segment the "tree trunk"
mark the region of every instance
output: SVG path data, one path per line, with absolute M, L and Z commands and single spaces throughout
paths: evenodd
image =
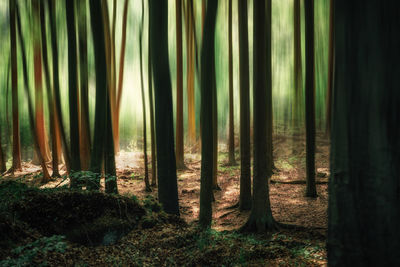
M 42 46 L 43 63 L 43 67 L 47 92 L 47 100 L 49 113 L 50 129 L 51 140 L 52 152 L 52 168 L 53 170 L 52 177 L 61 177 L 59 173 L 59 157 L 57 132 L 56 130 L 57 124 L 55 114 L 55 110 L 53 100 L 53 89 L 51 84 L 51 80 L 50 76 L 48 58 L 47 43 L 46 32 L 46 28 L 45 13 L 44 4 L 41 0 L 39 3 L 40 7 L 40 19 Z
M 236 165 L 235 156 L 235 147 L 234 124 L 234 108 L 233 85 L 233 66 L 232 43 L 232 0 L 229 0 L 228 24 L 228 31 L 229 39 L 228 37 L 229 47 L 229 126 L 228 147 L 228 151 L 229 157 L 228 161 L 229 165 Z
M 294 97 L 292 113 L 293 129 L 293 133 L 296 134 L 298 133 L 300 125 L 302 110 L 301 111 L 302 93 L 303 86 L 302 83 L 302 69 L 301 30 L 301 15 L 300 4 L 301 0 L 293 0 L 294 2 L 294 45 Z
M 181 0 L 175 0 L 176 6 L 176 47 L 177 59 L 176 66 L 177 70 L 176 93 L 176 151 L 177 169 L 184 169 L 184 139 L 183 116 L 183 89 L 182 52 L 182 26 L 181 9 L 182 7 Z
M 328 235 L 327 245 L 329 266 L 400 266 L 400 233 L 399 229 L 400 221 L 400 138 L 400 93 L 399 89 L 400 77 L 400 70 L 397 66 L 400 59 L 400 38 L 398 31 L 400 24 L 399 16 L 400 10 L 397 1 L 356 1 L 334 1 L 334 35 L 335 59 L 332 126 L 331 175 L 329 182 Z
M 35 120 L 36 132 L 38 139 L 40 150 L 45 162 L 50 162 L 48 142 L 46 133 L 45 128 L 44 109 L 43 104 L 43 93 L 42 70 L 42 60 L 41 45 L 40 22 L 40 13 L 39 0 L 33 0 L 32 3 L 32 19 L 33 52 L 34 72 L 35 106 Z M 40 164 L 36 154 L 36 152 L 33 160 L 33 164 Z
M 241 162 L 240 187 L 239 208 L 242 210 L 251 210 L 251 163 L 250 140 L 250 96 L 249 92 L 250 88 L 249 83 L 249 56 L 248 33 L 248 17 L 247 0 L 238 0 L 239 41 L 239 54 L 240 88 L 240 154 Z
M 306 106 L 306 171 L 307 175 L 306 182 L 306 197 L 316 197 L 317 195 L 315 181 L 315 76 L 314 53 L 314 0 L 305 0 L 305 20 L 306 28 L 305 26 L 306 38 L 306 100 L 305 98 Z
M 3 150 L 1 138 L 2 138 L 1 132 L 0 134 L 0 174 L 4 173 L 6 170 L 6 159 L 5 154 Z
M 152 67 L 151 46 L 151 36 L 150 32 L 151 30 L 151 26 L 150 24 L 151 20 L 149 20 L 148 39 L 148 83 L 150 110 L 150 121 L 151 127 L 150 125 L 151 137 L 151 150 L 152 172 L 152 181 L 150 185 L 155 186 L 157 182 L 157 175 L 156 154 L 155 131 L 154 126 L 154 115 L 153 94 L 153 86 Z
M 71 172 L 78 172 L 81 170 L 80 157 L 80 147 L 79 143 L 80 139 L 79 132 L 79 101 L 78 94 L 79 90 L 78 85 L 77 60 L 76 32 L 75 17 L 75 2 L 73 1 L 66 1 L 66 14 L 67 24 L 68 46 L 68 62 L 69 96 L 70 141 L 71 153 Z M 71 176 L 71 188 L 74 188 L 78 186 L 75 182 Z
M 86 0 L 80 0 L 78 8 L 78 30 L 79 56 L 80 64 L 79 62 L 80 76 L 80 97 L 81 103 L 80 126 L 80 148 L 81 164 L 82 170 L 88 170 L 90 162 L 91 138 L 90 130 L 89 109 L 88 79 L 88 60 L 87 55 L 88 51 L 87 42 L 87 24 L 86 19 L 87 13 Z
M 116 112 L 116 125 L 118 125 L 116 132 L 115 141 L 117 147 L 119 148 L 120 133 L 119 130 L 120 113 L 122 96 L 123 90 L 123 80 L 124 72 L 125 60 L 126 38 L 127 18 L 128 12 L 128 8 L 129 0 L 125 0 L 124 7 L 123 15 L 122 30 L 122 38 L 121 42 L 120 59 L 120 63 L 119 70 L 117 95 Z
M 43 172 L 42 183 L 46 183 L 50 180 L 50 176 L 47 168 L 46 163 L 42 155 L 40 148 L 37 134 L 36 130 L 35 123 L 34 109 L 30 93 L 27 66 L 27 62 L 25 49 L 25 45 L 22 33 L 22 29 L 19 11 L 17 3 L 15 5 L 17 22 L 19 39 L 20 43 L 20 47 L 22 58 L 23 73 L 24 83 L 25 92 L 27 97 L 28 107 L 29 121 L 31 133 L 33 137 L 34 147 L 34 151 L 37 155 Z
M 18 81 L 17 52 L 16 29 L 16 0 L 9 0 L 10 24 L 10 36 L 11 58 L 11 65 L 12 87 L 12 111 L 13 133 L 13 158 L 11 170 L 12 172 L 17 171 L 22 169 L 21 160 L 21 155 L 20 132 L 19 119 L 18 96 Z
M 61 101 L 59 81 L 58 51 L 57 33 L 56 20 L 56 12 L 53 0 L 48 0 L 48 8 L 50 20 L 51 39 L 52 53 L 53 78 L 54 96 L 55 115 L 58 127 L 56 129 L 60 132 L 63 151 L 64 158 L 68 174 L 71 170 L 70 154 L 65 131 L 64 123 L 61 106 Z
M 216 17 L 218 5 L 218 1 L 214 0 L 208 2 L 207 10 L 204 25 L 204 38 L 202 43 L 201 68 L 201 117 L 202 123 L 201 132 L 202 144 L 200 198 L 200 209 L 199 222 L 202 227 L 210 227 L 212 218 L 213 181 L 214 163 L 214 133 L 213 112 L 214 104 L 212 106 L 214 85 L 213 86 L 215 75 L 214 68 L 209 67 L 214 64 L 215 56 L 214 48 L 215 32 Z
M 334 24 L 333 18 L 334 16 L 334 12 L 333 8 L 334 0 L 330 0 L 330 5 L 329 9 L 330 13 L 329 26 L 329 46 L 328 67 L 328 81 L 327 88 L 326 109 L 326 133 L 329 137 L 330 135 L 331 125 L 332 96 L 333 80 L 334 58 L 334 42 L 333 38 Z
M 271 210 L 269 196 L 269 184 L 268 180 L 272 173 L 272 160 L 270 156 L 270 144 L 271 140 L 268 140 L 272 132 L 268 120 L 271 120 L 270 107 L 267 106 L 272 102 L 271 97 L 271 38 L 271 0 L 258 0 L 254 2 L 253 12 L 254 38 L 253 59 L 254 65 L 253 69 L 254 87 L 253 98 L 254 130 L 253 135 L 254 141 L 254 159 L 253 166 L 254 170 L 253 185 L 253 202 L 250 217 L 241 230 L 263 232 L 274 230 L 276 226 Z
M 194 27 L 195 27 L 194 23 L 193 4 L 193 0 L 188 0 L 187 3 L 186 29 L 187 47 L 187 51 L 186 55 L 187 59 L 187 90 L 188 112 L 188 136 L 189 144 L 191 145 L 195 144 L 196 140 L 195 117 L 195 106 L 194 83 L 194 69 L 195 71 L 194 64 Z
M 151 44 L 152 64 L 154 76 L 155 94 L 156 133 L 158 174 L 158 194 L 159 200 L 167 213 L 179 215 L 179 210 L 176 167 L 176 160 L 174 148 L 173 110 L 172 101 L 172 93 L 170 73 L 169 69 L 168 50 L 168 16 L 167 11 L 168 5 L 167 1 L 150 0 L 150 6 Z
M 144 165 L 145 175 L 144 179 L 145 183 L 145 190 L 148 192 L 152 192 L 149 179 L 148 166 L 147 145 L 147 131 L 146 112 L 146 108 L 145 93 L 144 89 L 143 72 L 143 62 L 142 57 L 143 59 L 142 39 L 143 35 L 144 15 L 144 1 L 142 0 L 142 17 L 139 32 L 139 48 L 140 64 L 141 86 L 142 103 L 143 117 L 143 143 L 144 161 Z

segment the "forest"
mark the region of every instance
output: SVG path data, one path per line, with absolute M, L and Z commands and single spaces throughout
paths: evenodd
M 0 123 L 0 266 L 400 266 L 400 34 L 400 5 L 394 1 L 368 0 L 7 0 L 0 0 Z

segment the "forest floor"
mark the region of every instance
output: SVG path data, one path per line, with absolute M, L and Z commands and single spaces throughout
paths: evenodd
M 74 264 L 95 266 L 104 265 L 179 266 L 185 265 L 194 266 L 222 266 L 322 266 L 326 265 L 326 248 L 327 208 L 328 198 L 327 185 L 329 174 L 329 142 L 322 134 L 317 136 L 316 165 L 317 169 L 317 187 L 318 197 L 314 199 L 304 197 L 305 187 L 305 141 L 303 136 L 290 137 L 283 135 L 274 135 L 274 150 L 275 172 L 271 179 L 270 196 L 273 215 L 276 221 L 295 227 L 283 228 L 274 233 L 266 235 L 243 235 L 236 231 L 244 224 L 250 212 L 242 212 L 232 207 L 238 202 L 239 190 L 240 165 L 228 166 L 225 145 L 219 148 L 218 184 L 222 190 L 214 191 L 215 199 L 213 206 L 213 219 L 212 230 L 203 232 L 196 227 L 199 211 L 200 175 L 201 160 L 200 155 L 187 149 L 185 156 L 186 169 L 178 171 L 178 188 L 181 217 L 188 225 L 174 222 L 151 225 L 150 229 L 143 228 L 131 231 L 116 244 L 108 246 L 89 247 L 69 243 L 68 248 L 62 253 L 51 252 L 41 256 L 51 265 L 69 265 Z M 130 197 L 134 196 L 143 202 L 150 197 L 157 199 L 157 189 L 153 188 L 152 192 L 146 192 L 143 179 L 144 175 L 144 162 L 142 153 L 121 151 L 117 157 L 118 186 L 120 195 Z M 18 180 L 37 187 L 46 188 L 61 187 L 69 181 L 61 178 L 44 185 L 37 184 L 40 168 L 24 162 L 24 172 L 11 177 L 4 177 L 3 180 Z

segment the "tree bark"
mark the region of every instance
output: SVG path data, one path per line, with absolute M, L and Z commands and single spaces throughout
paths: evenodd
M 86 0 L 80 0 L 78 8 L 78 34 L 79 54 L 80 86 L 81 113 L 80 116 L 80 148 L 81 164 L 82 170 L 88 170 L 90 162 L 91 138 L 90 130 L 89 109 L 88 75 L 88 60 L 87 55 L 88 51 L 87 40 L 87 27 L 86 16 L 87 9 L 86 5 Z
M 270 146 L 268 138 L 272 132 L 268 120 L 271 120 L 270 107 L 267 106 L 272 102 L 271 97 L 271 51 L 271 0 L 256 0 L 253 7 L 254 33 L 253 63 L 254 63 L 253 71 L 254 85 L 253 99 L 254 129 L 253 137 L 254 146 L 253 151 L 254 155 L 253 168 L 254 172 L 253 183 L 253 199 L 251 213 L 249 219 L 242 228 L 243 231 L 252 231 L 263 232 L 275 230 L 276 224 L 272 214 L 269 197 L 269 179 L 272 173 L 272 159 L 270 156 Z
M 315 66 L 314 59 L 315 61 L 314 52 L 314 0 L 305 0 L 305 20 L 306 28 L 305 26 L 306 38 L 306 100 L 305 98 L 306 106 L 306 170 L 306 197 L 317 197 L 315 181 Z
M 22 169 L 21 160 L 21 154 L 20 133 L 19 118 L 18 95 L 18 73 L 17 52 L 16 29 L 16 0 L 9 0 L 10 24 L 10 38 L 11 56 L 12 96 L 12 111 L 13 133 L 13 159 L 12 163 L 11 172 L 17 171 Z
M 393 1 L 334 1 L 334 39 L 335 55 L 333 99 L 331 166 L 331 175 L 329 183 L 328 234 L 327 248 L 329 266 L 400 266 L 400 233 L 399 229 L 400 221 L 400 138 L 400 93 L 399 89 L 400 77 L 400 69 L 396 66 L 400 60 L 400 38 L 398 31 L 400 24 L 399 14 L 400 10 L 398 3 Z
M 70 173 L 71 169 L 71 164 L 69 148 L 67 143 L 67 139 L 65 131 L 64 122 L 62 114 L 61 103 L 59 80 L 58 52 L 58 48 L 56 24 L 56 12 L 54 4 L 54 0 L 48 0 L 48 7 L 50 22 L 51 39 L 52 55 L 53 77 L 55 115 L 58 126 L 57 129 L 60 131 L 63 152 L 67 173 Z
M 66 7 L 67 30 L 68 40 L 68 62 L 69 96 L 69 104 L 70 136 L 71 158 L 71 172 L 78 172 L 81 170 L 80 155 L 80 146 L 79 142 L 80 138 L 79 133 L 79 101 L 78 94 L 79 90 L 78 85 L 77 58 L 76 32 L 75 17 L 75 2 L 73 1 L 65 1 Z M 71 176 L 71 188 L 74 188 L 78 186 L 75 182 Z
M 249 69 L 249 56 L 248 33 L 248 17 L 247 0 L 238 0 L 239 41 L 239 60 L 240 82 L 240 154 L 241 162 L 239 207 L 242 210 L 251 210 L 251 163 L 250 140 L 250 102 Z
M 235 154 L 235 147 L 234 124 L 234 108 L 233 85 L 233 66 L 232 43 L 232 0 L 229 0 L 228 24 L 228 31 L 229 53 L 228 58 L 229 56 L 229 125 L 228 148 L 228 157 L 229 157 L 228 161 L 229 165 L 236 165 Z
M 194 23 L 193 4 L 193 0 L 188 0 L 186 8 L 187 8 L 186 17 L 186 28 L 187 50 L 186 56 L 187 58 L 187 90 L 188 112 L 188 140 L 190 145 L 195 144 L 196 140 L 195 115 L 195 106 L 194 83 L 194 78 L 195 80 L 194 71 L 195 70 L 194 63 L 195 63 L 194 58 L 194 27 L 195 27 Z
M 177 169 L 184 169 L 185 166 L 184 161 L 184 139 L 183 116 L 183 82 L 182 59 L 182 22 L 181 9 L 182 7 L 181 0 L 175 0 L 176 8 L 176 54 L 176 67 L 177 71 L 176 92 L 176 151 Z
M 203 227 L 210 227 L 212 218 L 213 181 L 214 163 L 214 133 L 213 112 L 214 104 L 212 106 L 214 85 L 213 85 L 215 77 L 214 68 L 210 67 L 214 64 L 215 56 L 214 48 L 215 32 L 216 17 L 218 5 L 218 1 L 214 0 L 208 2 L 206 16 L 204 24 L 204 38 L 202 43 L 201 62 L 201 131 L 202 144 L 201 167 L 200 201 L 199 224 Z
M 302 95 L 303 95 L 302 90 L 303 90 L 302 67 L 301 32 L 301 15 L 300 4 L 301 0 L 293 0 L 294 2 L 294 45 L 294 96 L 292 116 L 294 134 L 297 134 L 299 130 L 301 118 L 303 113 L 301 109 Z
M 167 11 L 168 5 L 167 1 L 150 0 L 150 4 L 151 46 L 152 61 L 153 75 L 154 73 L 156 132 L 158 176 L 158 196 L 160 202 L 167 213 L 179 215 L 178 191 L 177 186 L 176 161 L 174 145 L 173 113 L 171 79 L 169 70 L 168 49 L 168 16 Z
M 328 82 L 327 87 L 326 110 L 326 133 L 329 137 L 330 135 L 331 126 L 332 106 L 332 95 L 333 81 L 334 59 L 334 38 L 333 34 L 334 28 L 334 23 L 333 19 L 334 15 L 333 4 L 334 4 L 334 0 L 330 0 L 330 5 L 329 9 L 330 13 L 329 18 L 329 45 L 328 68 Z

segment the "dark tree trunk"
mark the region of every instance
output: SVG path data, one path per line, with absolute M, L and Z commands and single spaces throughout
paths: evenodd
M 400 9 L 397 1 L 334 1 L 334 32 L 335 62 L 333 100 L 331 167 L 332 172 L 329 185 L 328 234 L 327 250 L 329 266 L 400 266 L 400 151 L 400 93 L 399 89 L 400 71 L 398 64 L 400 60 L 400 38 L 398 30 L 400 26 Z
M 300 4 L 301 0 L 294 0 L 294 17 L 293 15 L 294 21 L 294 54 L 294 96 L 292 116 L 294 134 L 298 134 L 300 125 L 302 111 L 301 108 L 303 84 L 302 83 L 303 79 L 302 78 L 302 61 L 301 38 L 301 15 Z
M 228 162 L 231 165 L 236 165 L 235 156 L 235 147 L 234 124 L 234 110 L 233 87 L 233 66 L 232 43 L 232 0 L 229 0 L 228 24 L 228 32 L 229 38 L 228 36 L 229 48 L 229 125 L 228 148 L 228 153 L 229 157 Z
M 314 51 L 314 0 L 305 0 L 305 18 L 306 52 L 306 85 L 305 83 L 306 90 L 305 94 L 306 96 L 305 100 L 306 108 L 306 158 L 306 197 L 316 197 L 317 195 L 315 181 L 315 74 Z
M 56 127 L 57 127 L 56 121 L 54 104 L 53 99 L 53 89 L 51 83 L 51 79 L 49 70 L 48 55 L 47 47 L 46 28 L 44 2 L 40 1 L 39 3 L 40 7 L 40 20 L 42 44 L 43 66 L 44 73 L 45 77 L 45 82 L 47 91 L 47 100 L 49 113 L 50 129 L 51 142 L 52 152 L 52 168 L 53 170 L 52 177 L 60 177 L 59 170 L 58 144 Z
M 68 62 L 69 96 L 69 104 L 70 136 L 71 158 L 71 172 L 77 172 L 81 170 L 80 157 L 80 147 L 79 143 L 80 139 L 79 134 L 79 107 L 78 91 L 77 54 L 76 37 L 75 14 L 75 7 L 74 0 L 65 1 L 66 5 L 67 33 L 68 37 Z M 71 177 L 71 187 L 73 188 L 77 186 L 74 180 Z
M 150 0 L 150 5 L 151 37 L 152 41 L 151 45 L 152 65 L 154 77 L 155 99 L 156 136 L 157 150 L 158 178 L 158 194 L 159 200 L 167 213 L 175 214 L 179 214 L 178 191 L 177 185 L 176 162 L 174 147 L 173 113 L 172 98 L 172 90 L 170 73 L 169 69 L 168 48 L 168 9 L 168 5 L 167 1 Z
M 80 99 L 81 103 L 80 126 L 80 150 L 81 164 L 82 170 L 88 170 L 90 162 L 91 138 L 90 130 L 89 109 L 88 79 L 88 60 L 87 55 L 88 51 L 87 42 L 87 24 L 86 20 L 87 16 L 86 0 L 80 0 L 78 7 L 78 34 L 79 54 L 80 86 Z
M 176 66 L 177 70 L 176 93 L 176 151 L 177 169 L 184 169 L 184 139 L 183 116 L 183 88 L 182 53 L 182 31 L 181 4 L 181 0 L 175 0 L 176 6 L 176 47 L 177 59 Z
M 156 148 L 154 120 L 154 114 L 153 93 L 153 86 L 152 67 L 151 46 L 151 33 L 150 35 L 151 27 L 150 22 L 149 20 L 148 39 L 148 82 L 149 98 L 150 106 L 149 104 L 150 112 L 150 121 L 151 127 L 150 125 L 151 139 L 151 150 L 152 172 L 152 177 L 151 186 L 155 186 L 157 182 L 157 175 L 156 154 Z
M 331 128 L 332 104 L 333 73 L 334 67 L 334 42 L 333 38 L 334 24 L 333 18 L 334 16 L 334 12 L 333 8 L 334 0 L 330 0 L 330 5 L 329 9 L 330 13 L 329 22 L 329 48 L 328 69 L 328 81 L 327 88 L 326 109 L 326 133 L 329 137 Z
M 6 159 L 5 155 L 2 145 L 1 137 L 2 139 L 1 131 L 0 134 L 0 174 L 4 173 L 6 170 Z
M 143 58 L 142 39 L 143 35 L 144 15 L 144 4 L 143 0 L 142 1 L 142 16 L 139 33 L 139 48 L 140 64 L 141 86 L 142 103 L 143 117 L 143 143 L 144 161 L 144 165 L 145 175 L 144 179 L 145 183 L 145 190 L 148 192 L 152 192 L 149 179 L 148 166 L 147 145 L 147 135 L 146 108 L 145 93 L 144 89 L 143 72 Z
M 254 23 L 254 45 L 253 52 L 254 72 L 253 76 L 254 80 L 253 105 L 254 122 L 253 145 L 254 156 L 253 169 L 254 174 L 253 181 L 253 202 L 250 216 L 247 222 L 241 229 L 245 231 L 251 231 L 264 232 L 274 230 L 276 224 L 271 211 L 269 196 L 269 185 L 268 180 L 272 173 L 272 160 L 269 149 L 272 147 L 266 137 L 271 136 L 272 130 L 269 126 L 268 120 L 271 120 L 270 107 L 267 106 L 272 102 L 271 97 L 271 50 L 271 0 L 255 0 L 253 9 L 254 13 L 253 17 Z M 264 74 L 267 70 L 267 75 Z
M 18 79 L 17 52 L 16 29 L 16 0 L 9 0 L 10 22 L 10 38 L 11 56 L 12 96 L 12 111 L 13 133 L 13 158 L 11 170 L 12 172 L 17 171 L 22 169 L 21 160 L 20 130 L 19 121 L 18 95 Z
M 67 171 L 69 174 L 71 169 L 69 148 L 67 143 L 67 139 L 65 131 L 64 123 L 61 106 L 61 99 L 59 81 L 58 51 L 58 45 L 56 21 L 56 11 L 53 0 L 48 0 L 48 8 L 50 21 L 51 41 L 52 55 L 53 77 L 53 81 L 55 109 L 55 115 L 59 130 L 60 130 L 63 153 Z
M 201 68 L 201 136 L 202 140 L 201 171 L 200 200 L 200 211 L 199 222 L 202 227 L 208 227 L 211 225 L 212 215 L 213 184 L 214 160 L 214 129 L 213 114 L 214 104 L 212 106 L 215 75 L 214 68 L 209 67 L 214 64 L 215 58 L 214 46 L 216 17 L 218 5 L 218 1 L 214 0 L 208 2 L 205 21 L 204 24 L 204 38 L 202 43 Z
M 248 33 L 248 17 L 247 0 L 238 0 L 239 41 L 239 60 L 240 82 L 240 150 L 241 160 L 240 189 L 239 208 L 242 210 L 251 210 L 251 163 L 250 140 L 250 97 L 249 90 L 250 92 L 249 79 L 249 56 Z

